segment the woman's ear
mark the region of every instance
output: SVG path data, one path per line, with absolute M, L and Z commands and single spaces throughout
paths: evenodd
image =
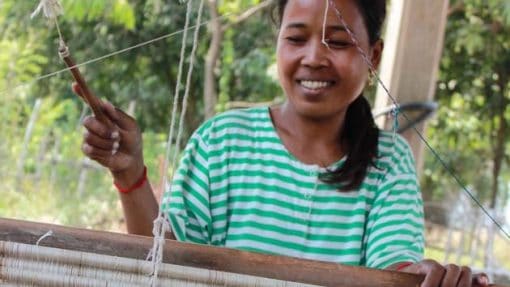
M 372 53 L 371 57 L 372 65 L 375 70 L 377 70 L 380 64 L 384 47 L 384 42 L 382 39 L 378 39 L 374 45 L 372 45 Z

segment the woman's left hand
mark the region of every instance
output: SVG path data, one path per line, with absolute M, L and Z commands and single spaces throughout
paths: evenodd
M 489 286 L 489 281 L 487 275 L 483 274 L 477 274 L 473 275 L 471 269 L 466 266 L 460 266 L 453 264 L 448 264 L 444 266 L 433 260 L 428 259 L 408 266 L 398 271 L 404 272 L 425 275 L 425 278 L 420 287 L 482 287 Z

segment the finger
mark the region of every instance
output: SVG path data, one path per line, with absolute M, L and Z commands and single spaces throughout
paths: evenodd
M 85 101 L 86 101 L 83 95 L 82 89 L 81 88 L 78 83 L 74 82 L 72 84 L 72 90 L 75 94 L 79 96 Z
M 111 162 L 112 158 L 112 152 L 110 151 L 100 149 L 96 147 L 93 147 L 87 144 L 88 143 L 83 143 L 82 148 L 81 148 L 83 153 L 88 157 L 98 162 L 104 166 L 108 167 Z
M 122 110 L 117 108 L 115 108 L 115 113 L 116 113 L 118 117 L 115 121 L 115 122 L 120 128 L 125 130 L 130 131 L 138 129 L 138 126 L 136 120 Z
M 460 277 L 458 286 L 472 286 L 472 272 L 470 268 L 466 266 L 462 266 L 461 269 L 461 277 Z
M 108 101 L 104 101 L 103 105 L 103 109 L 110 120 L 122 129 L 129 131 L 134 130 L 138 128 L 136 121 L 136 120 L 122 110 L 115 107 Z
M 458 266 L 453 264 L 449 264 L 445 266 L 445 274 L 441 284 L 442 287 L 456 287 L 458 282 L 461 277 L 461 268 Z M 467 286 L 459 285 L 465 287 L 469 287 L 467 284 Z
M 479 273 L 481 274 L 475 274 L 473 277 L 473 284 L 476 286 L 481 286 L 486 287 L 484 286 L 489 286 L 489 280 L 488 276 L 484 273 Z
M 93 147 L 96 147 L 103 150 L 117 151 L 119 148 L 120 142 L 119 144 L 119 139 L 105 139 L 98 136 L 86 130 L 84 133 L 83 137 L 83 141 L 89 145 Z
M 442 283 L 446 271 L 444 267 L 434 261 L 427 261 L 423 268 L 419 273 L 424 274 L 426 274 L 425 278 L 421 286 L 422 287 L 434 287 L 441 286 L 441 281 Z
M 119 139 L 119 132 L 115 130 L 110 129 L 107 125 L 101 122 L 96 118 L 93 116 L 88 116 L 83 120 L 83 124 L 86 129 L 91 133 L 96 135 L 104 139 L 112 139 L 114 140 Z
M 102 107 L 108 117 L 114 122 L 118 121 L 119 119 L 119 115 L 117 112 L 115 107 L 109 101 L 105 100 L 104 100 L 102 104 Z

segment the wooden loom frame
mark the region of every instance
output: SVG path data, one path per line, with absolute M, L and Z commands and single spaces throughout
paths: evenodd
M 254 253 L 226 248 L 206 246 L 167 240 L 164 249 L 164 263 L 263 277 L 272 279 L 324 286 L 348 287 L 393 287 L 418 286 L 424 277 L 419 275 L 349 266 L 332 263 Z M 48 247 L 136 259 L 145 260 L 149 251 L 152 247 L 153 239 L 149 237 L 81 229 L 9 219 L 0 219 L 0 241 L 28 244 L 34 244 L 51 229 L 52 235 L 44 238 L 38 245 Z M 0 254 L 0 263 L 4 254 Z M 494 287 L 505 287 L 496 285 L 490 285 Z

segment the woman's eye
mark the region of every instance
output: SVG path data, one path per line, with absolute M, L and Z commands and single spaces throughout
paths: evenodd
M 330 40 L 326 40 L 327 44 L 334 47 L 339 48 L 346 48 L 351 46 L 352 44 L 351 42 L 343 40 L 334 40 L 328 39 Z
M 302 43 L 306 41 L 304 38 L 291 36 L 289 37 L 284 38 L 289 42 L 293 44 L 298 44 Z

